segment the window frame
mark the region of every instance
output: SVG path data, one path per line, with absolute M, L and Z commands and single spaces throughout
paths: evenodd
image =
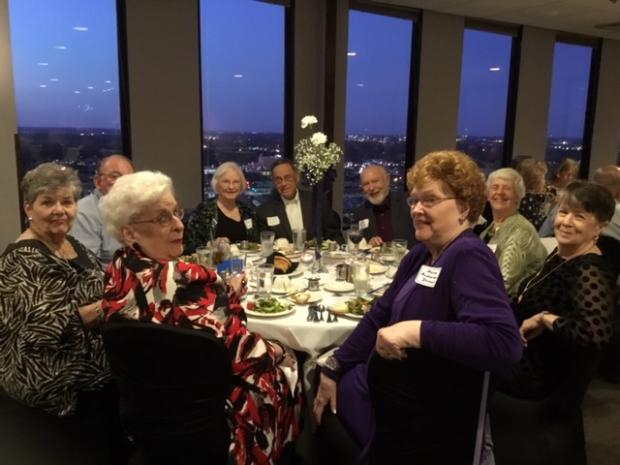
M 592 49 L 589 68 L 588 86 L 586 100 L 583 131 L 582 136 L 582 147 L 578 177 L 581 179 L 588 179 L 590 168 L 591 159 L 592 141 L 596 111 L 596 103 L 598 91 L 598 86 L 600 70 L 602 43 L 604 39 L 565 32 L 556 32 L 555 36 L 554 47 L 559 43 L 589 47 Z M 553 78 L 553 68 L 555 57 L 554 55 L 552 66 L 551 79 Z M 547 136 L 549 132 L 549 127 L 547 127 Z M 551 105 L 551 97 L 548 104 Z
M 412 21 L 412 30 L 410 47 L 411 51 L 409 66 L 409 85 L 407 103 L 407 113 L 405 125 L 405 160 L 402 188 L 406 193 L 407 189 L 406 173 L 415 162 L 415 151 L 417 135 L 416 129 L 417 123 L 419 92 L 419 70 L 421 50 L 421 32 L 423 21 L 422 11 L 418 9 L 404 6 L 390 5 L 364 0 L 349 0 L 349 13 L 351 10 Z M 346 139 L 346 124 L 345 129 L 344 139 Z M 346 104 L 345 106 L 345 121 L 346 119 Z
M 516 123 L 516 113 L 521 55 L 521 45 L 523 30 L 523 25 L 512 24 L 496 21 L 483 20 L 465 17 L 463 35 L 467 29 L 484 32 L 503 35 L 511 37 L 510 70 L 509 69 L 506 109 L 503 140 L 502 155 L 500 166 L 505 167 L 510 166 L 513 156 L 515 127 Z
M 294 143 L 293 139 L 294 99 L 294 37 L 295 37 L 293 0 L 251 0 L 260 3 L 270 4 L 284 7 L 284 79 L 283 98 L 284 102 L 283 115 L 283 141 L 284 157 L 292 160 Z M 207 200 L 205 192 L 205 172 L 203 164 L 204 151 L 203 147 L 205 132 L 203 110 L 205 100 L 202 90 L 203 75 L 202 70 L 202 46 L 201 7 L 200 0 L 196 0 L 196 14 L 198 25 L 198 68 L 200 87 L 199 91 L 200 97 L 200 112 L 199 116 L 200 130 L 200 145 L 199 167 L 201 175 L 201 201 Z

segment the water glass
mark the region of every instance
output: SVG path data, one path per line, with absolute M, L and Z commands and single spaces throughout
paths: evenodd
M 294 229 L 292 232 L 293 244 L 295 248 L 296 252 L 297 251 L 303 252 L 305 247 L 306 235 L 306 230 L 304 229 Z
M 212 256 L 212 250 L 205 246 L 196 248 L 197 263 L 205 267 L 213 267 Z
M 273 253 L 273 249 L 275 237 L 275 233 L 271 231 L 262 231 L 260 234 L 261 243 L 262 251 L 262 255 L 266 257 Z
M 244 265 L 244 257 L 242 256 L 233 256 L 230 260 L 230 271 L 233 276 L 236 276 L 240 274 L 244 271 L 245 266 Z
M 368 261 L 363 260 L 353 262 L 352 267 L 352 277 L 356 295 L 359 297 L 366 295 L 370 291 L 369 280 L 370 276 L 369 271 L 369 266 Z
M 394 253 L 396 259 L 396 263 L 399 264 L 407 252 L 407 247 L 408 245 L 407 240 L 403 239 L 395 239 L 391 242 L 393 243 Z
M 387 266 L 393 265 L 396 261 L 396 256 L 394 246 L 392 242 L 386 242 L 381 245 L 380 258 L 381 262 Z
M 273 282 L 274 272 L 274 268 L 273 264 L 264 263 L 258 266 L 256 270 L 257 278 L 257 297 L 270 297 Z

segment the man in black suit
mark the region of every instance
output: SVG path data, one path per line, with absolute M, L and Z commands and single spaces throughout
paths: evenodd
M 383 166 L 377 165 L 368 165 L 362 171 L 360 175 L 362 190 L 367 200 L 354 210 L 354 220 L 358 225 L 369 245 L 376 246 L 394 239 L 406 239 L 410 248 L 415 242 L 415 234 L 409 208 L 407 204 L 407 194 L 403 192 L 390 191 L 390 176 Z
M 259 231 L 269 230 L 275 233 L 276 238 L 285 238 L 292 242 L 292 229 L 305 229 L 307 240 L 313 239 L 315 234 L 313 223 L 312 193 L 298 189 L 300 180 L 299 173 L 293 162 L 288 159 L 280 159 L 273 164 L 271 169 L 273 181 L 276 191 L 273 198 L 260 205 L 257 209 L 257 216 Z M 340 219 L 337 213 L 333 211 L 329 205 L 327 195 L 322 191 L 320 200 L 323 204 L 322 215 L 322 226 L 323 238 L 343 242 L 340 226 Z

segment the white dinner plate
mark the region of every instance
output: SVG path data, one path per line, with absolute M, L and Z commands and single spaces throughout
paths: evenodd
M 302 275 L 304 271 L 301 266 L 298 266 L 297 269 L 291 272 L 283 274 L 275 274 L 274 272 L 274 276 L 275 278 L 280 277 L 294 277 Z
M 330 281 L 325 285 L 324 289 L 330 292 L 337 293 L 345 293 L 354 291 L 355 288 L 353 284 L 345 281 Z
M 307 302 L 303 303 L 299 303 L 292 299 L 292 296 L 288 297 L 288 300 L 292 303 L 296 305 L 305 305 L 314 304 L 322 300 L 322 297 L 321 292 L 317 291 L 313 292 L 309 292 L 310 296 L 309 300 Z
M 375 275 L 385 273 L 388 269 L 389 268 L 385 265 L 377 263 L 371 263 L 369 266 L 369 272 L 371 275 Z
M 342 314 L 338 313 L 339 316 L 343 316 L 351 319 L 360 320 L 365 316 L 351 313 L 346 313 Z
M 258 312 L 246 309 L 245 311 L 246 315 L 254 317 L 267 318 L 272 318 L 286 316 L 291 314 L 295 312 L 295 307 L 292 307 L 284 311 L 276 313 L 270 313 Z

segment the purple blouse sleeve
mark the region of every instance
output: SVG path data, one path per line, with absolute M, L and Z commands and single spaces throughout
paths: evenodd
M 423 320 L 421 327 L 421 342 L 422 348 L 458 362 L 481 369 L 502 372 L 521 359 L 523 348 L 516 322 L 509 304 L 501 275 L 493 254 L 476 247 L 461 250 L 455 258 L 459 263 L 454 268 L 449 290 L 451 302 L 456 314 L 456 321 Z
M 412 250 L 403 260 L 396 274 L 392 283 L 382 297 L 378 299 L 371 310 L 360 322 L 345 342 L 334 355 L 340 364 L 342 372 L 346 371 L 354 365 L 358 363 L 366 362 L 375 346 L 377 331 L 382 327 L 387 326 L 390 320 L 392 304 L 413 261 L 416 251 Z

